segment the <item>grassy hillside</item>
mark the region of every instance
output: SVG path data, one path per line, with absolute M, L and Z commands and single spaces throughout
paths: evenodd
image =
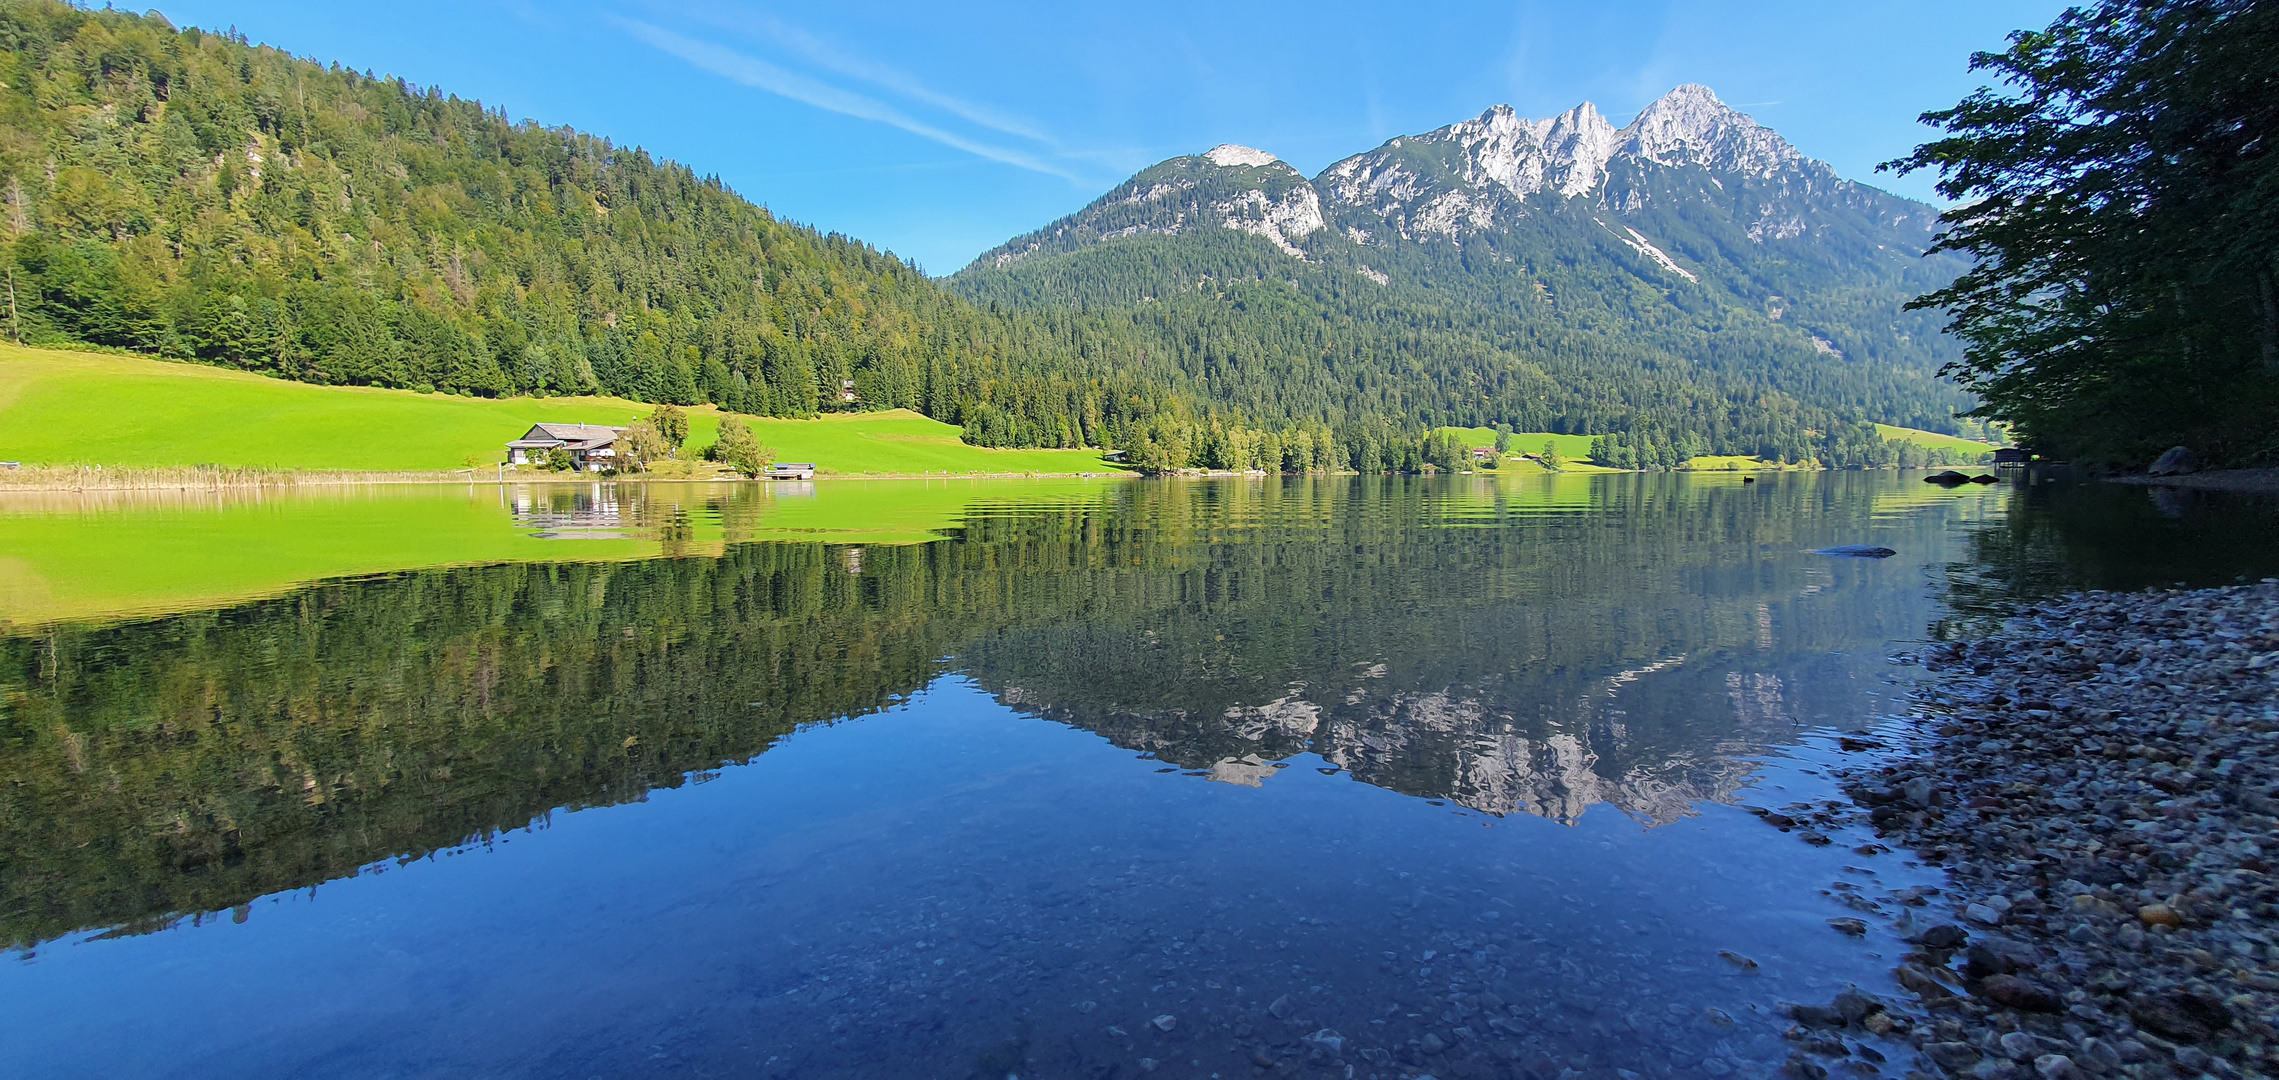
M 1589 459 L 1592 439 L 1596 436 L 1563 434 L 1544 432 L 1515 432 L 1511 437 L 1509 445 L 1511 453 L 1540 454 L 1547 442 L 1555 445 L 1562 457 L 1579 462 Z M 1486 427 L 1444 428 L 1453 432 L 1469 447 L 1492 446 L 1496 438 L 1495 429 Z
M 813 420 L 757 419 L 747 421 L 761 442 L 777 451 L 776 460 L 817 462 L 826 474 L 891 474 L 895 475 L 1114 472 L 1121 467 L 1104 460 L 1098 450 L 992 449 L 976 447 L 960 441 L 960 428 L 903 409 L 873 413 L 832 415 Z M 692 436 L 691 445 L 702 445 Z
M 32 464 L 96 464 L 122 466 L 214 465 L 314 470 L 447 470 L 499 462 L 504 444 L 538 421 L 625 423 L 653 407 L 614 397 L 478 398 L 373 388 L 315 386 L 205 366 L 139 358 L 0 346 L 0 459 Z M 816 420 L 752 419 L 755 432 L 785 460 L 811 460 L 838 474 L 1083 472 L 1113 470 L 1094 450 L 988 450 L 959 442 L 959 428 L 901 410 L 838 415 Z M 691 449 L 712 443 L 723 413 L 710 406 L 691 409 Z
M 1992 452 L 1994 446 L 1988 443 L 1935 432 L 1883 424 L 1876 424 L 1878 434 L 1888 440 L 1911 443 L 1918 446 L 1944 448 L 1959 454 L 1976 455 Z

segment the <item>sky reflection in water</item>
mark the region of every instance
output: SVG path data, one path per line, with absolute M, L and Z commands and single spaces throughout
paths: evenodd
M 1896 856 L 1806 845 L 1735 808 L 1823 795 L 1834 730 L 1873 730 L 1905 691 L 1891 648 L 1955 620 L 1950 562 L 1984 593 L 2008 587 L 1989 551 L 2024 537 L 2008 489 L 1946 493 L 1891 477 L 1831 475 L 1742 484 L 1719 478 L 1141 483 L 1035 508 L 972 512 L 957 538 L 918 546 L 736 543 L 736 498 L 697 508 L 728 540 L 678 559 L 437 569 L 312 587 L 273 600 L 114 625 L 61 625 L 7 639 L 5 934 L 24 949 L 0 971 L 0 1064 L 16 1075 L 1256 1076 L 1261 1060 L 1298 1075 L 1759 1074 L 1783 1058 L 1777 1001 L 1826 999 L 1849 981 L 1881 992 L 1895 941 L 1838 935 L 1841 881 L 1871 896 L 1934 880 Z M 1880 563 L 1807 554 L 1834 543 L 1881 543 L 1902 553 Z M 613 513 L 644 521 L 639 490 L 611 494 Z

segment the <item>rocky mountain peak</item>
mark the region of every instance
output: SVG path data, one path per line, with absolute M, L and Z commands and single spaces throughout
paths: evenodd
M 1421 135 L 1394 139 L 1379 148 L 1335 163 L 1314 181 L 1328 206 L 1366 211 L 1405 237 L 1432 234 L 1451 236 L 1504 224 L 1528 211 L 1512 203 L 1547 191 L 1572 198 L 1603 191 L 1612 164 L 1623 158 L 1671 167 L 1689 166 L 1765 178 L 1789 170 L 1828 175 L 1826 167 L 1810 161 L 1778 135 L 1723 103 L 1708 87 L 1681 84 L 1642 110 L 1629 125 L 1618 129 L 1589 101 L 1548 119 L 1528 119 L 1507 105 L 1496 105 L 1476 117 Z M 1376 230 L 1374 225 L 1348 224 L 1343 230 L 1359 242 Z
M 1622 132 L 1621 153 L 1665 165 L 1698 165 L 1717 170 L 1762 175 L 1807 161 L 1785 139 L 1722 102 L 1709 88 L 1695 84 L 1680 85 L 1648 106 Z
M 1461 237 L 1512 225 L 1537 212 L 1528 201 L 1541 193 L 1612 200 L 1623 213 L 1640 197 L 1635 190 L 1609 188 L 1610 171 L 1629 161 L 1769 179 L 1803 176 L 1808 185 L 1834 174 L 1700 84 L 1677 85 L 1619 129 L 1589 101 L 1545 119 L 1531 119 L 1500 103 L 1474 117 L 1424 134 L 1395 138 L 1374 149 L 1339 161 L 1309 180 L 1270 152 L 1232 142 L 1152 165 L 1077 214 L 983 257 L 1002 266 L 1039 252 L 1072 250 L 1099 241 L 1140 234 L 1176 235 L 1202 227 L 1258 234 L 1295 258 L 1307 258 L 1308 238 L 1329 229 L 1361 245 L 1381 235 Z M 1746 228 L 1751 239 L 1790 239 L 1807 228 L 1801 215 L 1767 205 Z M 1643 237 L 1616 231 L 1617 238 L 1664 264 L 1671 259 Z
M 1213 164 L 1223 167 L 1259 167 L 1276 163 L 1279 159 L 1273 154 L 1253 148 L 1231 143 L 1219 145 L 1202 155 Z

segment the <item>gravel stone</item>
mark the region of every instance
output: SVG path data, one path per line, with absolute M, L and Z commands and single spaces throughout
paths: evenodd
M 1912 658 L 1932 674 L 1916 693 L 1918 738 L 1894 738 L 1911 746 L 1838 771 L 1852 805 L 1832 807 L 1820 827 L 1871 826 L 1883 841 L 1947 871 L 1949 887 L 1892 899 L 1929 908 L 1882 915 L 1914 950 L 1899 958 L 1894 976 L 1918 1001 L 1904 1010 L 1925 1064 L 1952 1076 L 2127 1077 L 2279 1075 L 2279 880 L 2268 852 L 2279 852 L 2279 578 L 2257 584 L 2195 591 L 2093 592 L 2027 604 L 1986 638 L 1937 645 Z

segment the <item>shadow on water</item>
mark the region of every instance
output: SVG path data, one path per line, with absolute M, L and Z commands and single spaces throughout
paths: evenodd
M 2000 620 L 2020 601 L 2094 589 L 2121 591 L 2169 587 L 2201 588 L 2248 582 L 2279 574 L 2279 497 L 2126 485 L 2062 476 L 2019 485 L 2003 512 L 1972 528 L 1966 545 L 1944 571 L 1945 601 L 1951 612 L 1933 629 L 1936 637 L 1966 634 Z
M 71 1071 L 108 1046 L 110 1069 L 145 1073 L 890 1076 L 1252 1074 L 1258 1062 L 1323 1075 L 1755 1074 L 1786 1055 L 1773 1005 L 1883 978 L 1869 949 L 1827 929 L 1850 893 L 1911 880 L 1894 857 L 1798 844 L 1729 805 L 1821 791 L 1816 733 L 1871 728 L 1906 688 L 1885 656 L 1943 618 L 1939 570 L 1963 606 L 2042 586 L 2038 559 L 2093 563 L 2067 531 L 2121 510 L 1858 473 L 1768 478 L 1348 479 L 1130 483 L 1050 504 L 976 506 L 936 544 L 750 542 L 735 499 L 653 514 L 614 492 L 553 495 L 513 506 L 516 528 L 570 538 L 640 529 L 686 540 L 660 558 L 446 567 L 302 587 L 273 599 L 129 622 L 56 623 L 0 639 L 0 936 L 22 951 L 0 980 L 1 1060 Z M 165 1007 L 200 994 L 240 1019 L 219 1030 Z M 1841 543 L 1895 548 L 1883 561 L 1812 555 Z

